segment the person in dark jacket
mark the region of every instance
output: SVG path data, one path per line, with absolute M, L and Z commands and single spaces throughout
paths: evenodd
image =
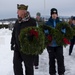
M 38 12 L 36 14 L 36 19 L 37 25 L 45 25 L 45 21 L 44 20 L 41 16 L 41 14 L 42 13 Z
M 75 34 L 71 40 L 71 43 L 69 49 L 69 54 L 70 56 L 73 50 L 73 48 L 75 41 Z M 72 21 L 71 27 L 73 27 L 71 28 L 75 27 L 75 16 L 73 16 Z
M 56 60 L 54 59 L 57 59 L 58 73 L 60 75 L 64 75 L 65 70 L 64 63 L 63 49 L 63 47 L 62 46 L 58 46 L 55 39 L 53 39 L 50 45 L 47 46 L 47 50 L 49 55 L 49 74 L 52 75 L 56 75 Z M 46 25 L 51 26 L 53 28 L 55 28 L 58 22 L 59 24 L 60 21 L 58 17 L 58 12 L 56 8 L 52 8 L 51 11 L 51 16 L 47 22 L 46 21 Z M 45 30 L 45 32 L 46 36 L 47 36 L 49 32 L 47 31 L 49 30 Z M 65 32 L 65 30 L 60 30 L 63 32 Z
M 24 54 L 24 53 L 20 51 L 20 46 L 19 37 L 20 31 L 24 28 L 31 26 L 36 26 L 36 20 L 32 18 L 28 15 L 27 10 L 28 6 L 24 5 L 25 4 L 21 4 L 19 5 L 18 3 L 17 7 L 18 11 L 17 10 L 18 18 L 18 19 L 15 24 L 14 27 L 12 34 L 11 43 L 11 50 L 15 50 L 14 51 L 13 63 L 14 75 L 24 75 L 23 73 L 22 62 L 24 62 L 25 70 L 25 75 L 30 75 L 34 75 L 33 62 L 33 55 L 29 54 L 30 55 Z

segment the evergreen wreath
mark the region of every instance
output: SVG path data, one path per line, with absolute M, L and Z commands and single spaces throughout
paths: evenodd
M 21 51 L 26 54 L 30 54 L 35 55 L 33 54 L 37 55 L 35 54 L 41 54 L 43 51 L 45 47 L 45 40 L 44 42 L 45 38 L 43 31 L 38 27 L 35 27 L 31 26 L 33 27 L 28 27 L 21 30 L 19 37 L 19 39 L 21 47 Z
M 48 46 L 51 42 L 53 38 L 54 29 L 51 27 L 47 25 L 43 25 L 43 32 L 44 30 L 48 30 L 49 33 L 47 35 L 45 34 L 45 46 Z M 41 27 L 40 27 L 41 28 Z M 45 32 L 44 32 L 45 33 Z
M 55 39 L 56 37 L 56 41 L 58 45 L 62 45 L 67 46 L 65 45 L 70 44 L 70 40 L 72 39 L 73 35 L 73 30 L 67 22 L 61 22 L 56 25 L 56 29 L 60 31 L 54 35 L 56 35 Z M 60 30 L 65 29 L 67 31 L 64 33 Z
M 73 30 L 68 23 L 64 22 L 61 22 L 57 24 L 56 27 L 57 28 L 52 28 L 51 26 L 45 25 L 44 24 L 44 29 L 49 31 L 49 35 L 47 36 L 45 36 L 45 41 L 46 45 L 50 44 L 53 39 L 55 39 L 57 44 L 59 45 L 57 46 L 65 46 L 69 44 L 70 44 L 70 40 L 72 39 L 74 32 L 73 34 L 74 31 Z M 65 29 L 67 31 L 64 33 L 60 30 Z

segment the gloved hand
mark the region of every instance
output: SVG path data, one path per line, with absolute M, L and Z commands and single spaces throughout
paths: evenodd
M 66 33 L 66 29 L 64 28 L 62 28 L 61 31 L 64 35 Z
M 47 30 L 44 30 L 45 36 L 48 36 L 49 34 L 48 28 Z
M 15 45 L 12 45 L 11 43 L 11 50 L 15 50 Z

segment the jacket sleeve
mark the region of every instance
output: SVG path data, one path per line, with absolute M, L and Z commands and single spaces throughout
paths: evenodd
M 15 50 L 15 28 L 14 28 L 12 33 L 11 42 L 11 50 Z
M 15 43 L 15 29 L 14 27 L 12 34 L 11 40 L 11 44 L 14 45 Z
M 15 31 L 16 27 L 15 29 L 16 25 L 16 22 L 15 24 L 12 32 L 11 41 L 11 45 L 15 45 Z

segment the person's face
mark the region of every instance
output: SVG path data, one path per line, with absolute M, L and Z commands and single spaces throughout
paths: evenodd
M 75 20 L 72 20 L 72 24 L 74 24 L 75 26 Z
M 55 13 L 53 14 L 52 15 L 52 19 L 55 19 L 59 16 Z
M 39 20 L 40 18 L 40 16 L 36 16 L 36 19 Z
M 27 11 L 25 10 L 17 10 L 17 13 L 19 17 L 24 18 L 26 15 Z

